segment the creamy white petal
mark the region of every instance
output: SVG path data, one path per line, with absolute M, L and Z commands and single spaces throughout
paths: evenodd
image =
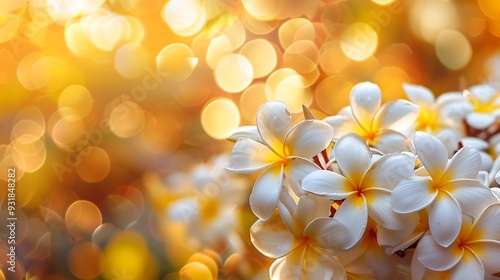
M 490 100 L 497 91 L 493 86 L 485 84 L 481 84 L 479 85 L 475 85 L 469 88 L 468 90 L 473 96 L 481 101 L 481 102 L 486 103 Z
M 325 118 L 324 121 L 330 125 L 333 129 L 334 133 L 333 135 L 333 139 L 338 139 L 342 136 L 348 133 L 355 133 L 359 134 L 364 133 L 364 131 L 353 117 L 345 115 L 340 114 L 333 116 Z
M 234 145 L 228 164 L 227 169 L 233 172 L 247 174 L 262 170 L 279 161 L 283 160 L 266 146 L 262 144 L 247 138 L 240 138 Z
M 258 178 L 255 183 L 251 194 L 249 200 L 250 206 L 254 214 L 261 219 L 265 220 L 270 218 L 277 206 L 278 199 L 282 188 L 283 174 L 283 166 L 277 165 L 270 167 L 263 172 Z
M 485 129 L 491 126 L 495 121 L 496 117 L 492 114 L 488 114 L 472 112 L 468 114 L 467 114 L 466 118 L 467 124 L 477 129 Z
M 442 183 L 452 180 L 464 178 L 476 179 L 481 166 L 481 157 L 476 149 L 469 147 L 463 147 L 453 156 L 449 162 L 444 175 L 441 180 Z
M 433 190 L 430 185 L 433 182 L 429 179 L 424 177 L 418 177 L 414 176 L 403 180 L 393 189 L 391 196 L 391 206 L 393 210 L 399 213 L 409 213 L 418 211 L 426 207 L 433 202 L 437 195 L 437 190 Z
M 293 235 L 299 238 L 302 236 L 302 229 L 298 230 L 295 224 L 295 222 L 293 216 L 293 212 L 290 212 L 286 205 L 280 201 L 278 201 L 278 205 L 277 206 L 279 214 L 283 223 Z M 294 204 L 294 211 L 296 206 Z
M 291 114 L 284 103 L 276 101 L 263 103 L 257 113 L 256 122 L 257 128 L 262 139 L 268 146 L 278 154 L 282 154 L 283 145 L 285 138 L 291 127 Z
M 420 262 L 426 267 L 433 270 L 440 271 L 448 270 L 457 264 L 460 260 L 463 254 L 463 249 L 459 248 L 458 244 L 454 243 L 447 247 L 440 246 L 434 239 L 430 233 L 428 232 L 421 238 L 417 246 L 415 253 L 418 260 Z
M 260 219 L 253 224 L 250 229 L 250 235 L 251 241 L 256 248 L 264 255 L 271 258 L 278 258 L 287 254 L 296 246 L 295 241 L 295 237 L 282 222 L 280 216 L 276 213 L 267 220 L 265 221 Z
M 435 182 L 438 182 L 444 173 L 448 162 L 448 153 L 446 148 L 444 144 L 437 138 L 427 133 L 418 131 L 414 135 L 414 143 L 416 150 L 416 152 L 422 162 Z
M 412 151 L 411 142 L 406 136 L 401 133 L 388 129 L 382 129 L 375 132 L 374 137 L 372 141 L 372 146 L 379 150 L 385 154 L 399 152 L 408 151 Z
M 479 153 L 481 158 L 481 162 L 480 171 L 490 171 L 493 166 L 493 162 L 494 163 L 492 156 L 487 153 L 482 151 L 479 151 Z
M 395 100 L 383 104 L 377 112 L 375 116 L 374 121 L 372 125 L 372 130 L 385 129 L 391 129 L 397 131 L 401 131 L 409 127 L 414 123 L 418 116 L 419 112 L 419 108 L 414 104 L 408 101 L 404 100 Z
M 419 85 L 415 85 L 406 83 L 403 83 L 403 88 L 409 100 L 419 106 L 432 106 L 435 100 L 434 98 L 434 94 L 427 88 L 423 86 Z
M 380 89 L 377 85 L 370 82 L 363 82 L 354 86 L 350 94 L 350 102 L 353 114 L 356 119 L 360 124 L 366 131 L 370 131 L 373 118 L 375 114 L 380 107 L 381 103 L 381 93 Z
M 455 241 L 459 234 L 462 223 L 462 211 L 457 201 L 445 191 L 439 191 L 438 195 L 432 204 L 428 207 L 429 223 L 430 231 L 435 241 L 440 245 L 444 247 L 447 247 Z
M 475 252 L 477 256 L 480 260 L 484 267 L 485 271 L 487 275 L 494 273 L 500 272 L 500 241 L 496 240 L 490 240 L 486 241 L 482 241 L 467 244 L 468 248 L 474 252 Z
M 333 134 L 333 129 L 325 122 L 317 120 L 304 120 L 293 127 L 285 138 L 283 149 L 283 154 L 287 156 L 298 156 L 306 158 L 311 158 L 319 153 L 328 147 L 332 140 Z
M 480 260 L 476 256 L 476 255 L 466 249 L 461 261 L 451 270 L 450 276 L 450 280 L 474 279 L 484 279 L 485 273 L 483 265 Z
M 402 180 L 408 178 L 413 172 L 415 163 L 414 158 L 406 154 L 390 154 L 383 156 L 372 165 L 364 176 L 362 184 L 364 188 L 383 188 L 391 190 Z
M 325 196 L 332 199 L 341 199 L 345 198 L 351 194 L 355 192 L 354 186 L 352 184 L 347 178 L 337 173 L 331 171 L 325 170 L 319 170 L 311 173 L 305 177 L 302 183 L 302 187 L 305 191 L 313 193 L 317 195 Z
M 416 254 L 413 254 L 410 267 L 411 269 L 411 279 L 414 280 L 422 280 L 427 270 L 427 268 L 420 262 L 416 256 Z
M 469 235 L 468 240 L 478 240 L 487 239 L 496 240 L 500 240 L 500 224 L 499 220 L 500 214 L 500 203 L 496 203 L 491 205 L 484 209 L 474 222 L 472 231 Z
M 468 146 L 474 148 L 478 150 L 485 150 L 489 148 L 489 144 L 486 141 L 479 138 L 473 137 L 465 137 L 461 139 L 463 146 Z
M 377 241 L 379 245 L 383 248 L 387 254 L 391 255 L 400 250 L 404 250 L 406 249 L 419 240 L 421 236 L 425 233 L 425 229 L 421 229 L 421 227 L 416 227 L 419 217 L 418 213 L 413 213 L 409 214 L 404 214 L 407 219 L 408 226 L 400 230 L 391 230 L 381 227 L 377 227 Z M 415 225 L 412 228 L 411 225 Z
M 375 220 L 377 224 L 388 229 L 396 230 L 401 229 L 405 227 L 405 216 L 401 214 L 397 213 L 392 210 L 390 202 L 391 192 L 387 190 L 383 189 L 372 189 L 364 190 L 363 194 L 365 195 L 368 206 L 368 215 Z
M 306 279 L 330 280 L 334 274 L 334 270 L 337 266 L 332 266 L 332 257 L 328 256 L 323 257 L 322 254 L 315 250 L 309 246 L 306 250 L 305 255 L 305 263 L 304 267 Z
M 298 157 L 287 157 L 287 164 L 284 168 L 285 179 L 286 179 L 293 191 L 297 195 L 301 195 L 306 192 L 302 189 L 302 183 L 305 177 L 309 174 L 320 169 L 316 164 L 307 159 Z
M 364 233 L 367 225 L 368 213 L 366 201 L 364 196 L 351 195 L 347 198 L 343 202 L 337 210 L 334 217 L 344 224 L 351 231 L 350 240 L 342 249 L 347 249 L 352 247 L 360 240 Z
M 382 248 L 372 241 L 370 245 L 364 254 L 364 258 L 368 265 L 372 270 L 373 275 L 374 279 L 397 279 L 398 274 L 398 270 L 396 266 L 396 262 L 392 261 L 394 260 L 390 258 L 391 257 L 386 255 Z
M 307 245 L 301 244 L 284 257 L 276 260 L 271 266 L 269 272 L 272 280 L 277 280 L 288 279 L 295 280 L 304 279 L 303 272 L 303 267 L 305 254 L 305 250 Z
M 371 154 L 369 149 L 364 140 L 358 134 L 349 133 L 340 138 L 336 143 L 334 147 L 334 153 L 340 168 L 345 176 L 351 179 L 354 184 L 358 184 L 361 183 L 362 177 L 371 165 Z
M 318 217 L 328 217 L 331 205 L 330 199 L 323 197 L 319 197 L 311 195 L 301 197 L 298 203 L 297 202 L 297 207 L 293 214 L 294 220 L 297 228 L 301 231 L 303 231 L 309 223 L 313 220 Z
M 338 220 L 334 218 L 324 217 L 314 219 L 311 223 L 310 222 L 307 226 L 304 231 L 304 236 L 310 237 L 312 241 L 318 245 L 323 248 L 343 248 L 347 246 L 350 240 L 350 231 L 343 223 Z
M 236 141 L 240 138 L 248 138 L 260 143 L 264 144 L 264 143 L 261 138 L 256 126 L 241 126 L 230 132 L 230 134 L 225 138 L 228 140 L 232 141 Z
M 452 181 L 442 186 L 445 189 L 456 199 L 460 206 L 463 213 L 473 217 L 477 217 L 481 211 L 491 204 L 497 202 L 490 189 L 482 185 L 478 180 L 472 179 L 461 179 Z

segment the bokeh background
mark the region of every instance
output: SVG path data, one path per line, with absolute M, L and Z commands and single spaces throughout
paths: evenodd
M 247 206 L 253 178 L 230 175 L 224 168 L 233 144 L 224 138 L 239 125 L 255 125 L 255 114 L 261 103 L 277 99 L 286 103 L 297 120 L 301 119 L 302 103 L 319 119 L 335 114 L 348 103 L 350 90 L 357 82 L 372 81 L 381 87 L 384 101 L 405 97 L 402 83 L 427 85 L 435 94 L 461 90 L 479 83 L 500 84 L 500 3 L 495 0 L 293 0 L 47 0 L 16 1 L 0 0 L 0 224 L 7 223 L 7 168 L 16 167 L 16 273 L 7 270 L 8 228 L 0 226 L 0 279 L 177 279 L 182 268 L 193 254 L 199 259 L 209 258 L 220 279 L 265 279 L 270 262 L 253 248 L 249 239 L 249 227 L 256 219 Z

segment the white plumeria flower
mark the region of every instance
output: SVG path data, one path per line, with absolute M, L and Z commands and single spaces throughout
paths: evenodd
M 450 275 L 450 279 L 484 279 L 484 277 L 500 271 L 500 223 L 497 221 L 500 216 L 500 204 L 496 203 L 489 206 L 482 211 L 474 221 L 469 217 L 464 217 L 458 237 L 447 247 L 440 246 L 429 233 L 426 233 L 419 242 L 414 255 L 423 266 L 434 271 L 449 271 Z M 413 279 L 420 279 L 424 272 L 421 266 L 413 265 L 412 272 Z
M 252 243 L 261 253 L 268 257 L 278 259 L 271 265 L 270 272 L 271 279 L 345 279 L 345 272 L 343 267 L 333 255 L 330 249 L 341 248 L 345 247 L 348 241 L 349 231 L 346 226 L 336 219 L 328 217 L 331 203 L 328 199 L 311 196 L 301 197 L 296 206 L 291 198 L 284 199 L 283 203 L 279 201 L 279 216 L 276 211 L 268 220 L 260 219 L 252 225 L 250 232 Z
M 413 137 L 417 155 L 430 176 L 413 176 L 403 180 L 396 186 L 391 195 L 391 201 L 392 209 L 399 213 L 411 213 L 424 209 L 428 211 L 430 232 L 437 243 L 444 247 L 449 246 L 457 237 L 459 233 L 462 219 L 462 213 L 474 217 L 488 205 L 495 202 L 494 197 L 489 189 L 480 183 L 477 178 L 481 162 L 481 157 L 475 149 L 468 147 L 461 148 L 448 163 L 447 149 L 440 140 L 429 134 L 417 131 Z
M 301 182 L 305 176 L 319 167 L 309 159 L 320 153 L 331 143 L 333 132 L 331 127 L 323 121 L 315 120 L 304 120 L 291 127 L 291 115 L 284 103 L 278 102 L 267 102 L 260 107 L 257 113 L 256 126 L 262 142 L 243 137 L 238 138 L 231 155 L 227 169 L 234 172 L 246 174 L 264 170 L 256 181 L 250 197 L 250 206 L 255 215 L 264 220 L 269 218 L 275 210 L 281 189 L 285 178 L 296 195 L 304 194 L 301 188 Z
M 472 111 L 467 114 L 466 118 L 467 124 L 477 129 L 485 129 L 493 125 L 500 115 L 500 92 L 493 87 L 489 85 L 476 85 L 467 90 L 464 91 L 464 95 L 472 106 Z
M 417 106 L 405 100 L 396 100 L 381 105 L 381 92 L 379 87 L 375 84 L 368 82 L 362 82 L 353 87 L 350 96 L 350 106 L 341 110 L 338 115 L 326 118 L 325 121 L 333 127 L 334 131 L 334 139 L 338 139 L 342 136 L 348 133 L 355 133 L 360 135 L 369 145 L 385 153 L 409 150 L 409 142 L 406 136 L 399 132 L 411 126 L 417 117 L 419 110 Z
M 417 215 L 404 216 L 393 211 L 390 204 L 391 190 L 403 179 L 411 175 L 414 168 L 414 160 L 411 156 L 402 153 L 385 155 L 373 163 L 369 147 L 359 135 L 351 133 L 343 136 L 337 141 L 334 147 L 334 153 L 342 175 L 328 170 L 317 170 L 306 176 L 303 182 L 303 189 L 318 195 L 337 200 L 344 199 L 334 216 L 348 226 L 352 230 L 350 246 L 356 244 L 362 236 L 366 227 L 368 216 L 372 218 L 380 225 L 389 229 L 399 230 L 408 227 L 415 226 L 418 219 Z

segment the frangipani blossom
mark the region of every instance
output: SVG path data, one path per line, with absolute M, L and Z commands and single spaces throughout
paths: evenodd
M 286 280 L 303 279 L 345 279 L 345 272 L 342 266 L 329 249 L 344 248 L 349 238 L 349 231 L 346 226 L 336 219 L 328 217 L 331 202 L 327 199 L 311 196 L 301 197 L 296 206 L 291 198 L 285 198 L 283 203 L 279 201 L 279 215 L 277 211 L 267 220 L 260 219 L 252 225 L 250 232 L 252 243 L 261 253 L 271 258 L 276 258 L 270 269 L 270 279 L 282 279 Z
M 487 85 L 478 85 L 472 87 L 468 90 L 464 91 L 464 95 L 469 102 L 472 107 L 472 111 L 467 114 L 466 118 L 467 124 L 477 129 L 484 129 L 490 127 L 497 120 L 500 115 L 500 91 L 497 91 L 494 87 Z
M 447 247 L 439 246 L 429 232 L 425 234 L 420 241 L 415 252 L 415 256 L 424 267 L 436 271 L 450 271 L 450 279 L 484 279 L 485 275 L 500 272 L 500 223 L 497 221 L 500 216 L 500 203 L 495 203 L 484 209 L 472 223 L 471 217 L 464 217 L 458 237 Z M 423 268 L 417 265 L 412 265 L 412 275 L 413 279 L 420 279 L 424 273 Z
M 291 115 L 284 103 L 278 102 L 267 102 L 260 107 L 257 113 L 256 126 L 262 142 L 243 137 L 238 138 L 231 155 L 227 169 L 234 172 L 245 174 L 264 170 L 256 181 L 250 197 L 250 206 L 255 215 L 264 220 L 270 218 L 277 205 L 280 192 L 285 178 L 296 195 L 302 195 L 301 182 L 305 176 L 319 167 L 309 159 L 318 154 L 330 144 L 333 134 L 332 128 L 324 122 L 317 120 L 304 120 L 291 127 Z
M 440 140 L 429 134 L 417 131 L 413 137 L 417 155 L 430 176 L 423 177 L 419 176 L 413 176 L 403 180 L 396 186 L 391 195 L 391 201 L 392 209 L 399 213 L 412 213 L 425 208 L 428 212 L 430 232 L 437 243 L 444 247 L 449 246 L 457 237 L 461 228 L 462 213 L 474 217 L 488 205 L 494 203 L 495 199 L 490 190 L 479 182 L 477 178 L 481 162 L 481 157 L 475 149 L 468 147 L 461 148 L 448 163 L 447 149 Z
M 414 159 L 410 156 L 402 153 L 385 155 L 372 164 L 372 157 L 369 147 L 359 135 L 351 133 L 343 136 L 337 141 L 334 147 L 334 154 L 342 174 L 326 170 L 315 171 L 305 177 L 303 184 L 303 189 L 318 195 L 337 200 L 345 199 L 335 213 L 335 217 L 348 226 L 351 230 L 351 246 L 358 242 L 365 230 L 368 216 L 372 218 L 380 225 L 389 229 L 398 230 L 415 225 L 419 216 L 413 215 L 405 216 L 392 211 L 390 204 L 391 190 L 403 179 L 411 175 L 414 168 Z
M 338 139 L 342 136 L 348 133 L 355 133 L 361 136 L 365 140 L 368 145 L 386 153 L 408 150 L 410 145 L 407 137 L 399 132 L 411 126 L 418 116 L 418 107 L 411 103 L 405 100 L 398 100 L 389 102 L 381 105 L 381 92 L 378 86 L 369 82 L 364 82 L 356 85 L 352 90 L 350 96 L 350 107 L 341 110 L 338 115 L 326 118 L 325 121 L 333 127 L 334 131 L 334 139 Z

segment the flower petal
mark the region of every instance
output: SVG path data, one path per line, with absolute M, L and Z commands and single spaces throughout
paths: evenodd
M 325 196 L 331 199 L 343 199 L 355 192 L 354 186 L 352 184 L 347 178 L 337 173 L 331 171 L 325 170 L 319 170 L 311 173 L 305 177 L 302 183 L 302 187 L 305 191 L 313 193 L 321 196 Z
M 483 265 L 476 255 L 470 251 L 466 250 L 463 255 L 462 259 L 451 271 L 450 275 L 450 279 L 456 280 L 463 279 L 484 279 L 485 271 Z
M 305 251 L 307 248 L 307 244 L 302 243 L 287 255 L 279 259 L 272 263 L 269 270 L 271 279 L 273 280 L 290 279 L 303 279 L 303 267 L 304 263 Z
M 256 120 L 257 128 L 262 139 L 276 154 L 281 154 L 282 152 L 284 140 L 291 127 L 291 114 L 284 103 L 276 101 L 263 103 L 258 111 Z
M 282 222 L 280 217 L 277 212 L 265 221 L 260 219 L 253 224 L 250 229 L 250 233 L 251 241 L 256 248 L 264 255 L 271 258 L 278 258 L 287 254 L 296 246 L 295 241 L 295 237 Z
M 309 174 L 320 169 L 316 164 L 304 158 L 296 157 L 288 157 L 287 160 L 287 164 L 284 169 L 285 178 L 296 195 L 300 195 L 306 193 L 302 188 L 302 183 L 305 177 Z
M 261 219 L 266 220 L 271 217 L 272 214 L 276 208 L 279 196 L 282 188 L 283 174 L 283 165 L 276 165 L 268 168 L 259 176 L 255 183 L 249 199 L 250 206 L 254 214 Z
M 372 146 L 379 150 L 385 154 L 406 151 L 412 151 L 411 142 L 406 136 L 401 133 L 388 129 L 382 129 L 375 132 L 374 137 L 372 141 Z
M 476 179 L 481 166 L 481 157 L 479 153 L 476 149 L 469 147 L 463 147 L 452 157 L 447 167 L 444 175 L 441 180 L 442 183 L 453 180 L 461 178 L 467 178 L 472 179 Z
M 372 270 L 373 275 L 374 279 L 397 279 L 398 274 L 398 270 L 396 266 L 396 263 L 390 256 L 386 255 L 382 248 L 372 241 L 370 245 L 363 256 L 368 265 Z
M 476 85 L 472 86 L 466 91 L 465 92 L 466 98 L 468 94 L 472 94 L 475 98 L 479 99 L 482 103 L 487 103 L 494 95 L 497 91 L 493 86 L 485 84 L 479 84 L 481 85 Z
M 417 131 L 414 135 L 414 143 L 416 150 L 416 152 L 422 162 L 435 182 L 438 182 L 444 173 L 448 162 L 448 153 L 446 148 L 442 141 L 435 137 L 427 133 Z
M 404 100 L 397 100 L 389 102 L 382 105 L 376 114 L 372 126 L 372 130 L 385 129 L 389 129 L 397 131 L 401 131 L 409 127 L 414 123 L 418 116 L 419 112 L 419 108 L 414 104 L 408 101 Z
M 328 217 L 330 211 L 331 203 L 329 199 L 324 197 L 320 197 L 309 195 L 300 198 L 299 202 L 297 203 L 297 207 L 293 215 L 296 226 L 302 233 L 307 226 L 311 221 L 318 217 Z
M 414 158 L 406 154 L 392 154 L 388 155 L 384 155 L 371 166 L 364 176 L 362 184 L 363 188 L 383 188 L 391 190 L 402 180 L 408 178 L 413 172 L 415 163 Z
M 236 142 L 239 138 L 248 138 L 260 143 L 264 144 L 261 137 L 260 136 L 256 126 L 240 126 L 232 131 L 226 138 L 228 140 Z
M 462 214 L 461 209 L 457 201 L 445 191 L 439 191 L 438 195 L 432 204 L 428 207 L 429 222 L 429 226 L 433 237 L 438 244 L 444 247 L 447 247 L 455 241 L 459 234 L 462 223 Z
M 334 146 L 334 153 L 337 159 L 338 164 L 343 174 L 347 177 L 351 179 L 354 184 L 358 184 L 361 183 L 362 177 L 371 165 L 371 154 L 369 148 L 361 137 L 357 134 L 349 133 L 340 138 Z
M 500 272 L 500 241 L 496 240 L 486 241 L 470 243 L 467 244 L 467 247 L 475 253 L 480 260 L 484 267 L 485 273 L 488 275 Z
M 429 231 L 420 239 L 415 252 L 417 258 L 423 265 L 429 269 L 438 271 L 442 271 L 450 269 L 458 263 L 462 257 L 463 253 L 463 249 L 460 248 L 456 242 L 447 247 L 440 246 L 434 239 Z
M 310 223 L 307 226 L 304 231 L 304 236 L 310 237 L 312 241 L 319 245 L 322 248 L 343 248 L 347 245 L 350 240 L 350 232 L 348 228 L 341 222 L 334 218 L 324 217 L 320 217 L 315 219 Z
M 391 207 L 396 212 L 404 214 L 418 211 L 426 207 L 433 202 L 437 195 L 437 191 L 432 189 L 429 184 L 433 183 L 427 178 L 414 176 L 403 180 L 393 189 L 391 196 Z
M 391 192 L 387 190 L 383 189 L 375 189 L 371 188 L 373 189 L 366 190 L 362 193 L 365 195 L 368 206 L 368 215 L 375 220 L 377 224 L 385 228 L 395 230 L 402 229 L 406 226 L 406 222 L 412 221 L 406 217 L 407 215 L 400 214 L 393 211 L 390 204 Z M 413 227 L 415 227 L 416 223 L 419 219 L 413 219 Z
M 477 217 L 481 211 L 488 206 L 498 201 L 495 198 L 490 189 L 481 184 L 478 180 L 472 179 L 461 179 L 459 180 L 452 181 L 442 186 L 442 188 L 448 191 L 458 202 L 463 213 L 473 217 Z
M 492 126 L 495 121 L 496 117 L 494 115 L 481 113 L 472 112 L 468 114 L 467 113 L 466 120 L 467 124 L 468 124 L 474 128 L 479 129 L 485 129 L 491 126 Z
M 467 238 L 469 240 L 480 240 L 487 239 L 496 240 L 500 240 L 500 225 L 499 221 L 500 213 L 500 203 L 496 203 L 491 205 L 484 209 L 476 219 L 472 227 L 471 232 Z
M 247 174 L 262 170 L 277 162 L 283 160 L 267 147 L 262 144 L 247 138 L 239 138 L 233 148 L 228 164 L 227 169 L 233 172 Z
M 337 210 L 334 217 L 337 219 L 350 229 L 351 233 L 350 237 L 351 237 L 350 241 L 342 249 L 347 249 L 352 247 L 360 240 L 364 233 L 366 228 L 368 219 L 368 215 L 367 204 L 364 196 L 351 195 L 347 198 L 343 202 Z
M 332 140 L 333 134 L 333 128 L 324 122 L 317 120 L 304 120 L 293 127 L 287 135 L 284 142 L 283 150 L 283 154 L 287 156 L 298 156 L 306 158 L 311 158 L 319 153 L 328 147 Z
M 434 95 L 429 89 L 425 87 L 420 85 L 416 85 L 405 83 L 403 83 L 403 88 L 409 100 L 419 106 L 432 106 L 435 100 Z
M 371 131 L 371 126 L 373 118 L 375 114 L 380 107 L 381 103 L 381 93 L 380 89 L 377 85 L 370 82 L 364 82 L 358 84 L 354 86 L 350 94 L 350 102 L 353 114 L 355 118 L 362 127 L 367 131 Z
M 340 114 L 333 116 L 325 118 L 324 121 L 330 125 L 333 129 L 334 133 L 333 135 L 333 139 L 338 139 L 344 135 L 348 133 L 352 133 L 361 134 L 365 133 L 365 132 L 353 117 L 345 115 Z

